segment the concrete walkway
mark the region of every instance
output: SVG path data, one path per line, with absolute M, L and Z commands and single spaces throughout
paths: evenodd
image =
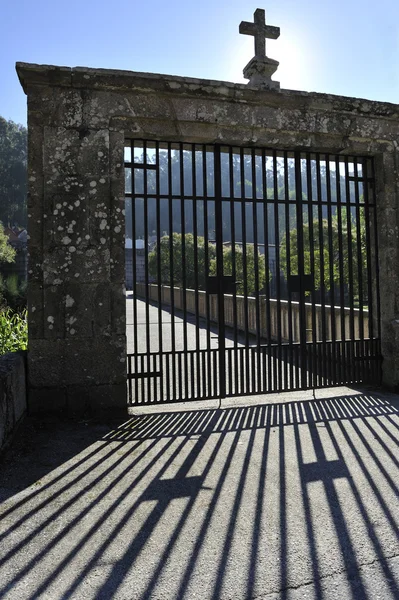
M 233 404 L 219 408 L 181 410 L 177 408 L 130 417 L 115 423 L 29 420 L 1 463 L 0 488 L 0 598 L 13 599 L 171 599 L 345 599 L 399 599 L 399 451 L 399 399 L 394 395 L 346 390 L 324 391 L 315 401 L 311 394 L 267 399 L 267 403 L 248 406 Z

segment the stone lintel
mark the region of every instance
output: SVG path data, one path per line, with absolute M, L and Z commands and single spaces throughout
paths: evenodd
M 81 67 L 60 67 L 49 65 L 40 65 L 17 62 L 16 68 L 20 82 L 26 94 L 36 87 L 62 87 L 100 91 L 133 92 L 142 94 L 163 93 L 177 97 L 194 97 L 213 98 L 251 104 L 259 104 L 282 108 L 295 108 L 301 110 L 312 109 L 365 115 L 370 118 L 399 119 L 399 104 L 329 94 L 282 89 L 278 95 L 272 90 L 252 88 L 245 84 L 151 73 Z

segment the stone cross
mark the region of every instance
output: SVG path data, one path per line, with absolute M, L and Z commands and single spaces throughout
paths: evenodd
M 280 35 L 280 28 L 278 27 L 266 25 L 265 14 L 265 10 L 257 8 L 254 13 L 254 23 L 241 21 L 239 28 L 239 33 L 254 36 L 255 40 L 255 56 L 261 58 L 266 57 L 266 38 L 271 39 L 277 39 Z
M 243 71 L 244 78 L 249 79 L 249 86 L 258 89 L 268 89 L 279 90 L 280 86 L 278 82 L 272 81 L 271 77 L 277 69 L 279 64 L 278 61 L 271 59 L 266 56 L 266 38 L 273 39 L 277 39 L 280 34 L 280 28 L 266 25 L 265 18 L 265 10 L 261 9 L 256 9 L 254 13 L 254 22 L 241 22 L 239 28 L 239 33 L 254 36 L 255 40 L 255 55 L 246 66 Z

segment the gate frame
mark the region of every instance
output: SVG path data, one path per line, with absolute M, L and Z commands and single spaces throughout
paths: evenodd
M 71 68 L 17 63 L 18 76 L 28 97 L 29 263 L 28 287 L 29 323 L 29 382 L 31 410 L 79 410 L 126 406 L 124 267 L 124 186 L 122 154 L 125 138 L 243 146 L 373 156 L 375 160 L 381 306 L 381 334 L 384 385 L 394 390 L 399 389 L 399 257 L 398 230 L 399 184 L 398 170 L 399 105 L 316 93 L 250 89 L 246 85 L 170 76 L 77 67 Z M 88 270 L 79 258 L 89 255 L 95 270 Z M 88 239 L 73 230 L 72 222 L 88 233 Z M 71 232 L 62 237 L 57 232 L 59 226 Z M 58 214 L 57 204 L 66 208 Z
M 262 181 L 264 197 L 258 197 L 253 190 L 250 196 L 245 195 L 241 185 L 241 195 L 237 195 L 232 188 L 232 161 L 228 166 L 229 193 L 223 193 L 221 155 L 240 156 L 242 162 L 244 155 L 252 157 L 251 185 L 256 186 L 255 154 L 262 158 L 262 169 L 266 168 L 266 157 L 273 157 L 273 174 L 277 174 L 277 157 L 284 162 L 284 179 L 288 174 L 288 159 L 294 160 L 296 201 L 294 205 L 288 199 L 288 188 L 285 186 L 284 201 L 286 219 L 289 208 L 296 207 L 298 230 L 297 241 L 299 248 L 303 245 L 303 225 L 304 211 L 309 217 L 310 209 L 317 207 L 317 221 L 320 222 L 322 208 L 327 209 L 330 230 L 333 206 L 340 207 L 338 214 L 351 203 L 351 210 L 356 207 L 356 222 L 359 223 L 361 208 L 371 218 L 366 230 L 366 240 L 376 240 L 375 201 L 375 182 L 372 158 L 367 157 L 363 166 L 363 157 L 343 156 L 313 152 L 307 153 L 299 151 L 278 151 L 254 146 L 232 147 L 225 144 L 202 145 L 174 142 L 163 143 L 156 140 L 131 139 L 124 142 L 127 153 L 124 164 L 131 182 L 126 191 L 126 199 L 130 199 L 132 214 L 130 224 L 133 233 L 132 240 L 138 239 L 137 225 L 149 233 L 149 216 L 144 207 L 144 221 L 138 220 L 135 204 L 136 200 L 143 201 L 145 207 L 152 199 L 157 204 L 157 244 L 160 244 L 161 230 L 171 226 L 173 203 L 184 198 L 193 202 L 193 210 L 195 214 L 197 202 L 214 205 L 215 240 L 217 272 L 204 288 L 187 286 L 177 281 L 166 283 L 170 287 L 171 297 L 164 298 L 159 255 L 155 280 L 149 278 L 148 258 L 145 267 L 145 280 L 137 280 L 134 262 L 130 273 L 133 295 L 133 325 L 137 320 L 137 300 L 145 301 L 146 309 L 143 335 L 148 342 L 150 331 L 149 302 L 155 302 L 158 308 L 158 326 L 160 339 L 158 349 L 150 348 L 151 344 L 146 343 L 146 349 L 137 350 L 139 335 L 133 326 L 132 344 L 135 350 L 127 353 L 128 406 L 138 406 L 212 400 L 211 399 L 298 391 L 350 385 L 379 385 L 381 374 L 380 334 L 378 325 L 379 303 L 378 271 L 375 256 L 372 262 L 370 250 L 367 251 L 367 286 L 363 286 L 362 299 L 367 295 L 367 336 L 364 331 L 363 315 L 355 326 L 354 295 L 345 306 L 342 298 L 344 282 L 333 284 L 340 288 L 340 300 L 334 300 L 331 307 L 321 300 L 317 301 L 312 297 L 308 302 L 312 309 L 312 326 L 317 330 L 315 311 L 321 301 L 321 339 L 308 341 L 307 334 L 305 287 L 310 284 L 309 275 L 286 275 L 288 288 L 295 287 L 288 295 L 289 310 L 288 319 L 292 319 L 291 311 L 292 291 L 299 294 L 294 303 L 298 305 L 297 314 L 296 339 L 281 340 L 281 322 L 277 341 L 267 336 L 261 342 L 260 310 L 259 299 L 256 303 L 257 341 L 256 345 L 249 342 L 248 334 L 253 333 L 246 318 L 244 333 L 247 341 L 238 348 L 237 341 L 229 349 L 237 362 L 237 354 L 244 353 L 240 360 L 246 362 L 246 377 L 241 373 L 239 389 L 237 380 L 232 391 L 231 373 L 235 370 L 226 354 L 225 294 L 234 293 L 226 290 L 223 282 L 228 279 L 227 286 L 231 291 L 231 277 L 223 275 L 223 204 L 227 202 L 229 214 L 234 202 L 252 204 L 251 212 L 259 205 L 277 210 L 281 206 L 282 198 L 274 192 L 272 197 L 265 192 L 266 180 Z M 186 340 L 181 348 L 175 350 L 173 341 L 171 349 L 163 348 L 163 304 L 170 306 L 172 317 L 170 333 L 176 333 L 175 325 L 176 309 L 185 321 L 188 315 L 193 313 L 192 307 L 187 309 L 186 293 L 195 295 L 197 336 L 200 329 L 198 315 L 206 319 L 206 330 L 209 336 L 211 323 L 216 321 L 218 332 L 218 347 L 211 349 L 209 338 L 206 347 L 201 348 L 197 337 L 195 348 L 188 349 Z M 336 202 L 332 200 L 330 190 L 322 203 L 321 191 L 307 190 L 308 196 L 306 201 L 301 200 L 303 189 L 302 161 L 306 161 L 307 187 L 311 176 L 311 160 L 316 164 L 316 178 L 321 177 L 320 162 L 325 160 L 337 164 L 338 159 L 345 168 L 344 182 L 345 190 L 345 199 L 341 200 L 341 191 L 337 191 Z M 194 153 L 200 152 L 202 169 L 199 179 L 203 181 L 206 171 L 204 154 L 211 153 L 214 173 L 212 191 L 204 189 L 198 194 L 194 193 L 195 185 L 191 191 L 173 191 L 171 162 L 173 152 L 180 154 L 178 180 L 182 181 L 186 174 L 182 154 L 186 151 L 193 156 L 189 180 L 199 169 L 194 167 Z M 167 152 L 169 169 L 165 170 L 167 181 L 167 191 L 161 192 L 159 182 L 161 170 L 160 152 Z M 271 363 L 275 360 L 290 361 L 288 386 L 286 366 L 284 370 L 284 384 L 280 366 L 271 376 Z M 339 312 L 339 334 L 337 339 L 335 319 L 328 328 L 326 311 L 330 310 L 336 315 L 336 308 Z M 145 157 L 149 147 L 158 158 L 153 162 L 141 157 L 135 161 L 135 151 L 138 147 Z M 167 223 L 161 226 L 160 215 L 160 205 L 162 201 L 167 203 Z M 150 171 L 155 173 L 157 191 L 147 189 L 147 181 Z M 206 316 L 198 310 L 199 294 L 206 294 Z M 135 175 L 144 171 L 142 181 L 143 189 L 136 190 Z M 350 311 L 347 333 L 342 334 L 342 327 L 346 330 L 342 312 Z M 238 328 L 236 317 L 233 325 L 230 321 L 227 327 L 233 327 L 235 340 L 238 330 L 243 331 L 242 325 Z M 279 296 L 271 298 L 269 290 L 266 295 L 268 303 L 286 301 Z M 298 271 L 304 273 L 304 262 L 300 251 L 298 259 Z M 366 187 L 362 203 L 359 198 L 359 181 Z M 356 258 L 360 262 L 361 249 L 358 231 Z M 211 298 L 216 298 L 217 310 L 210 311 L 209 303 Z M 350 175 L 346 157 L 353 161 L 354 174 Z M 217 363 L 218 377 L 211 367 L 211 355 Z M 323 179 L 328 190 L 332 184 L 331 179 L 325 174 Z M 173 289 L 180 286 L 183 301 L 173 293 Z M 268 368 L 259 354 L 268 351 Z M 184 203 L 181 201 L 180 224 L 184 222 Z M 272 325 L 270 313 L 265 329 L 270 332 Z M 245 300 L 240 294 L 244 302 L 244 311 L 247 315 L 249 297 Z M 339 246 L 342 252 L 342 239 L 343 231 L 341 222 Z M 371 288 L 374 276 L 376 280 L 375 297 Z M 229 383 L 227 387 L 226 366 L 229 362 Z M 192 221 L 194 239 L 199 231 Z M 362 167 L 362 174 L 357 176 L 359 160 Z M 354 191 L 350 192 L 350 183 L 356 181 Z M 340 274 L 344 266 L 344 258 L 339 263 Z M 289 235 L 288 223 L 285 222 L 285 236 Z M 179 391 L 170 397 L 170 389 L 177 390 Z M 283 315 L 277 308 L 279 323 Z M 256 367 L 254 352 L 259 353 Z M 326 364 L 333 360 L 332 371 Z M 208 393 L 203 390 L 206 378 Z M 169 255 L 171 274 L 173 261 Z M 195 357 L 189 364 L 188 355 Z M 330 253 L 332 249 L 330 237 L 329 241 Z M 166 388 L 162 385 L 166 376 Z M 177 368 L 175 362 L 178 357 L 179 361 Z M 158 377 L 161 386 L 158 390 Z M 208 370 L 203 364 L 208 363 Z M 206 270 L 201 274 L 207 276 Z M 290 283 L 291 278 L 296 280 Z

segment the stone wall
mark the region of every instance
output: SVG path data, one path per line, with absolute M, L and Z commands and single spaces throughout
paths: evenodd
M 0 451 L 11 440 L 16 428 L 25 415 L 27 407 L 26 392 L 26 355 L 21 351 L 16 353 L 10 353 L 0 357 Z
M 372 156 L 376 157 L 377 207 L 384 382 L 393 389 L 399 386 L 399 250 L 398 239 L 399 173 L 398 169 L 399 105 L 321 94 L 282 90 L 254 90 L 244 85 L 161 75 L 94 69 L 30 65 L 18 63 L 17 72 L 28 98 L 29 156 L 29 311 L 29 371 L 32 405 L 57 402 L 59 406 L 121 406 L 125 404 L 125 380 L 124 207 L 123 147 L 125 138 L 239 145 Z
M 236 296 L 224 294 L 224 322 L 226 326 L 242 331 L 246 331 L 246 313 L 248 317 L 248 329 L 251 334 L 277 341 L 279 329 L 282 342 L 290 342 L 290 314 L 291 320 L 292 342 L 300 343 L 300 307 L 299 302 L 273 299 L 266 300 L 265 296 L 259 296 L 259 314 L 260 332 L 257 331 L 257 299 L 253 297 Z M 359 339 L 360 334 L 359 309 L 344 308 L 341 318 L 341 308 L 332 308 L 328 305 L 324 306 L 324 312 L 320 304 L 305 303 L 305 316 L 307 336 L 307 341 L 323 341 L 323 311 L 325 323 L 325 340 L 332 340 L 333 323 L 336 340 L 350 339 L 351 333 L 351 321 L 353 322 L 354 336 Z M 183 311 L 185 305 L 187 313 L 196 315 L 196 290 L 173 287 L 173 294 L 170 286 L 161 285 L 161 305 L 170 306 L 173 300 L 174 310 Z M 146 299 L 146 292 L 151 301 L 158 305 L 159 293 L 159 286 L 154 284 L 135 283 L 137 298 Z M 219 314 L 217 296 L 209 295 L 209 321 L 217 323 Z M 198 315 L 207 318 L 206 291 L 198 290 Z M 363 337 L 368 339 L 369 329 L 368 310 L 363 310 Z M 312 326 L 313 322 L 312 311 L 314 305 L 315 316 L 315 331 Z M 267 311 L 270 311 L 270 324 L 267 319 Z M 344 324 L 342 327 L 342 316 Z M 236 322 L 234 316 L 236 312 Z

